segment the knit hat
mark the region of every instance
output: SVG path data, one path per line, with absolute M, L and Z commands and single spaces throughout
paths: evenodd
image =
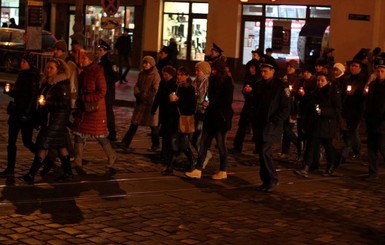
M 54 49 L 58 49 L 64 51 L 62 52 L 66 52 L 68 50 L 66 41 L 62 40 L 57 41 L 54 45 L 53 48 Z
M 287 62 L 287 65 L 289 65 L 295 69 L 297 70 L 299 67 L 299 66 L 298 62 L 294 60 L 289 60 L 291 61 Z
M 155 59 L 151 56 L 145 56 L 143 59 L 143 63 L 146 63 L 144 62 L 149 63 L 153 68 L 156 64 Z
M 176 75 L 176 69 L 170 65 L 168 65 L 162 68 L 162 72 L 163 72 L 167 73 L 173 77 L 177 76 Z
M 201 71 L 206 75 L 210 75 L 211 73 L 211 67 L 209 63 L 204 61 L 202 61 L 198 62 L 195 66 L 195 69 L 197 69 Z
M 345 66 L 341 63 L 335 63 L 333 67 L 334 68 L 338 69 L 339 70 L 343 73 L 345 72 Z
M 22 59 L 26 60 L 29 65 L 31 68 L 34 67 L 36 68 L 37 66 L 37 56 L 34 55 L 30 53 L 25 53 L 24 55 L 23 53 Z

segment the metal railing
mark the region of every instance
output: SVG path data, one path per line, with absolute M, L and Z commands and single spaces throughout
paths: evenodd
M 35 56 L 36 65 L 42 75 L 44 72 L 45 66 L 48 62 L 53 56 L 53 53 L 51 52 L 32 52 L 29 54 L 33 55 L 34 58 Z

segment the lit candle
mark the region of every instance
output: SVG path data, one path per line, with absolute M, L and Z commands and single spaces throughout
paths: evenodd
M 40 105 L 44 105 L 45 101 L 45 99 L 44 95 L 40 95 L 38 101 Z
M 365 88 L 365 94 L 368 94 L 369 90 L 369 87 L 367 85 Z
M 292 85 L 289 85 L 289 90 L 292 91 Z
M 304 94 L 304 88 L 301 86 L 299 89 L 299 93 L 302 94 Z
M 347 92 L 351 92 L 352 90 L 352 86 L 351 85 L 347 85 Z
M 6 83 L 5 87 L 4 88 L 5 92 L 8 93 L 10 92 L 10 83 Z

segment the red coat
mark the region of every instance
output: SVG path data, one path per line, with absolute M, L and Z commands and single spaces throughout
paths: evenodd
M 73 131 L 85 134 L 95 135 L 107 135 L 107 122 L 106 115 L 105 98 L 107 86 L 105 80 L 103 67 L 95 63 L 85 68 L 84 69 L 79 76 L 79 93 L 80 105 L 84 104 L 84 102 L 91 102 L 98 101 L 98 110 L 93 112 L 85 112 L 81 105 L 78 113 L 76 113 L 74 122 Z

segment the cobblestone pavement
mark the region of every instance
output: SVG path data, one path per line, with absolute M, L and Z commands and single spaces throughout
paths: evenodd
M 219 161 L 217 151 L 212 147 L 214 155 L 201 180 L 184 179 L 182 171 L 177 171 L 175 176 L 164 177 L 159 172 L 165 167 L 155 154 L 147 150 L 150 145 L 148 128 L 140 127 L 133 141 L 134 152 L 129 154 L 119 153 L 115 173 L 105 170 L 106 159 L 100 146 L 94 141 L 87 142 L 84 155 L 86 175 L 76 176 L 72 182 L 57 182 L 56 178 L 60 174 L 59 163 L 50 175 L 43 179 L 38 176 L 35 186 L 29 186 L 16 179 L 14 184 L 11 179 L 0 179 L 0 244 L 351 244 L 385 244 L 385 207 L 384 164 L 381 165 L 381 178 L 370 183 L 362 178 L 367 171 L 364 152 L 361 160 L 350 160 L 340 168 L 335 176 L 328 178 L 318 173 L 311 174 L 309 178 L 301 178 L 293 174 L 293 170 L 300 167 L 292 161 L 277 161 L 281 183 L 273 193 L 258 192 L 254 188 L 259 184 L 257 156 L 252 154 L 253 146 L 248 134 L 243 155 L 229 155 L 229 178 L 223 181 L 212 181 L 209 176 L 218 169 Z M 19 139 L 16 175 L 21 175 L 28 170 L 33 157 L 21 144 Z M 6 115 L 0 112 L 0 170 L 6 165 L 6 144 L 7 138 Z M 116 113 L 119 138 L 128 128 L 132 108 L 116 106 Z M 233 130 L 229 134 L 227 143 L 230 149 L 241 105 L 238 94 L 234 106 L 237 112 L 234 118 Z M 124 105 L 125 87 L 128 94 L 133 84 L 117 84 Z M 5 112 L 5 105 L 1 105 L 0 111 Z M 279 152 L 275 146 L 275 153 Z M 181 158 L 182 165 L 185 160 Z

